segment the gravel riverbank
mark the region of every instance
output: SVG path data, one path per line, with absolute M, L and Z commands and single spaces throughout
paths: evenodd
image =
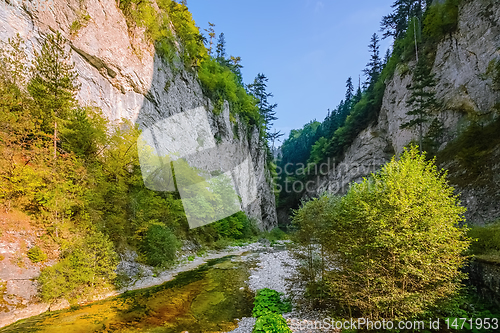
M 264 288 L 272 289 L 285 294 L 285 297 L 291 297 L 292 292 L 295 300 L 302 298 L 301 290 L 289 288 L 289 284 L 286 279 L 295 273 L 298 263 L 290 254 L 288 250 L 277 251 L 270 248 L 264 248 L 269 250 L 262 252 L 251 259 L 257 261 L 257 266 L 250 271 L 250 276 L 247 282 L 250 290 L 255 291 Z M 316 321 L 321 321 L 328 316 L 326 313 L 322 313 L 305 308 L 298 309 L 295 305 L 293 311 L 283 315 L 288 321 L 291 328 L 294 333 L 317 332 L 340 332 L 335 330 L 317 329 L 300 329 L 300 322 L 303 328 L 309 326 L 306 324 Z M 249 318 L 242 318 L 239 322 L 238 328 L 228 333 L 252 333 L 256 319 L 251 317 Z

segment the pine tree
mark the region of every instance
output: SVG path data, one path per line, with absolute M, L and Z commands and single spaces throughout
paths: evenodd
M 241 64 L 241 57 L 237 56 L 239 57 L 230 56 L 230 58 L 226 63 L 226 64 L 229 68 L 236 76 L 241 87 L 242 85 L 243 87 L 243 80 L 241 70 L 243 67 Z
M 429 121 L 429 117 L 432 111 L 438 108 L 439 104 L 435 98 L 435 92 L 431 90 L 436 84 L 433 73 L 432 75 L 424 59 L 421 59 L 417 64 L 413 77 L 413 85 L 409 88 L 411 92 L 410 98 L 407 101 L 406 105 L 412 109 L 406 113 L 414 118 L 408 122 L 404 123 L 399 127 L 403 129 L 408 128 L 418 127 L 419 137 L 419 144 L 420 152 L 422 152 L 423 124 Z
M 50 34 L 47 36 L 40 53 L 35 51 L 35 59 L 33 69 L 32 67 L 33 76 L 28 86 L 28 90 L 38 105 L 41 112 L 42 126 L 42 130 L 49 134 L 53 129 L 54 155 L 54 159 L 57 159 L 58 124 L 65 120 L 76 101 L 75 98 L 80 86 L 77 80 L 78 75 L 70 61 L 70 54 L 65 50 L 66 44 L 65 38 L 58 32 L 54 35 Z
M 346 91 L 345 98 L 346 104 L 352 105 L 351 104 L 352 100 L 354 96 L 354 87 L 352 81 L 352 77 L 349 77 L 346 82 Z
M 361 99 L 362 98 L 361 81 L 360 76 L 358 80 L 358 85 L 355 96 L 354 95 L 353 101 L 353 105 L 357 104 Z
M 269 104 L 268 98 L 273 96 L 272 93 L 267 93 L 266 90 L 267 86 L 266 82 L 268 81 L 267 77 L 263 74 L 259 73 L 252 84 L 248 85 L 250 92 L 257 98 L 258 102 L 258 106 L 262 120 L 264 125 L 266 136 L 268 139 L 272 137 L 270 130 L 273 124 L 273 121 L 277 119 L 276 114 L 275 108 L 277 107 L 277 104 Z
M 403 37 L 407 29 L 409 20 L 413 17 L 417 17 L 421 22 L 425 8 L 428 8 L 432 2 L 432 0 L 396 0 L 391 7 L 395 9 L 391 14 L 384 16 L 381 22 L 381 29 L 384 33 L 382 38 L 392 37 L 396 39 Z
M 386 68 L 385 67 L 388 63 L 391 57 L 391 52 L 389 48 L 386 51 L 382 65 L 382 68 Z
M 224 33 L 221 33 L 219 36 L 216 51 L 216 59 L 220 64 L 224 64 L 225 62 L 226 54 L 225 47 L 226 45 Z
M 374 33 L 371 38 L 370 44 L 368 45 L 371 55 L 370 60 L 367 64 L 365 69 L 363 71 L 367 79 L 365 82 L 366 89 L 376 82 L 380 74 L 382 65 L 381 61 L 379 47 L 380 49 L 378 34 Z
M 9 83 L 20 88 L 24 87 L 27 80 L 27 58 L 25 50 L 25 42 L 18 33 L 15 37 L 9 38 L 7 43 L 0 41 L 1 45 L 0 52 L 0 74 L 3 79 Z

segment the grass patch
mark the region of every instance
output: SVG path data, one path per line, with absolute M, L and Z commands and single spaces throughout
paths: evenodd
M 72 35 L 76 35 L 80 29 L 86 26 L 90 20 L 91 18 L 87 11 L 80 11 L 78 15 L 78 18 L 74 21 L 72 23 L 70 27 L 70 34 Z
M 473 123 L 466 129 L 453 141 L 449 143 L 443 151 L 437 154 L 437 163 L 441 165 L 445 162 L 454 160 L 458 162 L 450 167 L 450 181 L 455 184 L 461 186 L 469 185 L 472 183 L 486 184 L 491 182 L 494 175 L 487 170 L 491 170 L 495 162 L 492 154 L 494 150 L 500 143 L 500 136 L 497 135 L 500 131 L 500 118 L 485 126 L 475 123 Z
M 28 250 L 27 255 L 30 260 L 34 263 L 42 262 L 46 260 L 47 259 L 47 255 L 43 252 L 41 248 L 37 246 L 35 246 Z
M 500 263 L 500 220 L 494 223 L 483 226 L 475 226 L 471 227 L 467 235 L 472 238 L 473 242 L 469 249 L 470 253 L 480 260 L 496 263 Z
M 496 59 L 492 59 L 489 64 L 485 74 L 484 73 L 483 78 L 491 78 L 493 83 L 493 89 L 496 90 L 500 90 L 500 60 Z
M 280 240 L 285 240 L 289 238 L 287 234 L 282 230 L 278 227 L 276 227 L 270 231 L 266 232 L 263 232 L 262 236 L 261 234 L 261 237 L 266 239 L 270 241 L 270 242 L 274 242 Z

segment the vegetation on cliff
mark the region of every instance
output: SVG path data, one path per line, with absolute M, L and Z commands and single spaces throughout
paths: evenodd
M 337 163 L 342 160 L 346 150 L 362 130 L 377 119 L 388 79 L 392 78 L 397 68 L 401 71 L 408 71 L 408 62 L 415 60 L 418 54 L 421 73 L 428 74 L 433 63 L 438 42 L 456 29 L 457 25 L 459 0 L 448 0 L 444 3 L 431 5 L 430 2 L 407 0 L 394 2 L 394 12 L 384 17 L 381 24 L 385 32 L 384 37 L 394 37 L 394 44 L 392 49 L 383 60 L 379 53 L 379 40 L 376 34 L 372 35 L 369 45 L 370 59 L 363 71 L 367 80 L 354 92 L 351 77 L 347 81 L 345 99 L 341 101 L 337 107 L 330 111 L 320 125 L 311 126 L 315 121 L 306 125 L 300 130 L 293 130 L 281 147 L 282 155 L 277 166 L 283 171 L 288 163 L 291 175 L 281 171 L 279 181 L 282 186 L 287 181 L 301 180 L 305 184 L 312 173 L 307 171 L 322 163 Z M 285 207 L 297 207 L 302 193 L 293 193 L 281 191 L 279 205 Z M 428 81 L 420 80 L 424 83 L 416 88 L 421 96 L 427 94 Z M 434 144 L 434 138 L 429 136 L 422 142 L 431 148 Z M 426 109 L 426 121 L 433 121 L 432 111 Z M 427 109 L 427 100 L 421 98 L 423 107 Z M 417 117 L 420 122 L 424 117 Z M 417 44 L 418 53 L 415 48 Z
M 241 212 L 210 225 L 190 230 L 179 194 L 152 191 L 144 187 L 136 144 L 141 131 L 136 126 L 124 120 L 117 124 L 110 124 L 98 108 L 80 106 L 75 98 L 79 88 L 75 70 L 69 60 L 65 41 L 60 34 L 47 36 L 40 53 L 36 55 L 33 66 L 27 61 L 23 43 L 20 37 L 12 39 L 2 47 L 0 58 L 0 152 L 4 158 L 0 159 L 0 207 L 6 212 L 19 211 L 29 215 L 34 226 L 43 232 L 37 243 L 28 253 L 33 263 L 50 259 L 60 259 L 57 264 L 43 270 L 40 276 L 41 297 L 46 300 L 63 297 L 75 300 L 92 290 L 110 285 L 114 281 L 117 262 L 117 253 L 130 248 L 138 251 L 142 262 L 159 267 L 171 264 L 179 247 L 178 239 L 188 239 L 206 245 L 254 236 L 256 232 L 255 224 Z

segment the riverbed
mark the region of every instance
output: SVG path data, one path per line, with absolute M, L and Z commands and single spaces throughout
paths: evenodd
M 158 286 L 127 292 L 118 296 L 84 306 L 76 306 L 71 309 L 45 313 L 19 321 L 0 330 L 0 332 L 45 332 L 55 333 L 124 332 L 153 332 L 178 333 L 183 331 L 196 332 L 227 332 L 238 327 L 238 318 L 250 316 L 253 302 L 253 293 L 248 287 L 244 287 L 249 277 L 250 260 L 244 256 L 227 256 L 219 259 L 213 259 L 195 269 L 180 273 L 172 280 Z

